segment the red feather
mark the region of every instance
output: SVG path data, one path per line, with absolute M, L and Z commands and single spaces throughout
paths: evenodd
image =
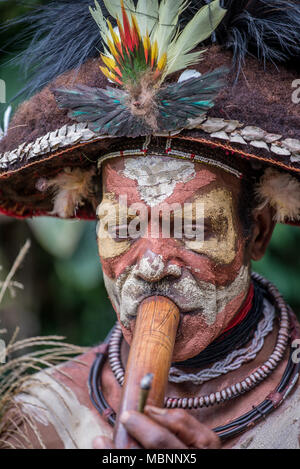
M 134 15 L 131 15 L 132 24 L 132 28 L 133 46 L 137 48 L 138 48 L 140 43 L 142 40 L 139 29 L 137 21 Z
M 117 23 L 120 35 L 121 42 L 116 45 L 118 46 L 123 58 L 122 45 L 127 51 L 126 42 L 124 31 L 121 24 L 119 20 L 117 18 Z
M 124 3 L 123 0 L 121 0 L 122 12 L 123 18 L 123 22 L 125 37 L 125 44 L 132 52 L 133 50 L 133 42 L 131 33 L 131 29 L 128 17 L 124 7 Z

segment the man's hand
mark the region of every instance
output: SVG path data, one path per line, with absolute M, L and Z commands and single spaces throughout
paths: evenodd
M 221 447 L 221 442 L 216 434 L 183 409 L 163 409 L 151 406 L 146 406 L 144 414 L 135 411 L 125 412 L 122 414 L 120 419 L 130 435 L 140 444 L 142 448 L 149 449 L 217 449 Z M 94 441 L 94 449 L 115 449 L 113 441 L 107 438 L 97 437 Z

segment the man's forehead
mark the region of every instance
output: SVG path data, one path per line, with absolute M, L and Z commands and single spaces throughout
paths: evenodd
M 126 195 L 132 204 L 137 201 L 143 201 L 150 207 L 156 206 L 164 202 L 174 203 L 175 202 L 183 202 L 193 197 L 198 192 L 205 192 L 214 187 L 223 187 L 232 192 L 234 188 L 239 187 L 239 181 L 233 176 L 218 168 L 205 164 L 194 163 L 194 162 L 162 156 L 148 156 L 140 157 L 120 158 L 106 162 L 103 171 L 103 176 L 104 192 L 113 194 L 117 197 L 120 195 Z

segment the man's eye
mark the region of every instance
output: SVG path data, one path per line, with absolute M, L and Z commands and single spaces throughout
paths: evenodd
M 116 225 L 111 225 L 109 228 L 109 233 L 112 238 L 117 242 L 119 242 L 125 240 L 134 240 L 141 237 L 141 224 L 139 220 L 136 220 L 135 223 L 131 223 Z
M 193 240 L 206 241 L 212 237 L 216 235 L 215 234 L 210 223 L 206 222 L 193 220 L 193 221 L 184 225 L 184 229 L 183 234 L 184 238 L 188 240 Z
M 121 225 L 110 225 L 108 228 L 109 233 L 111 237 L 117 241 L 121 241 L 122 240 L 127 239 L 131 236 L 129 236 L 128 224 L 125 224 Z

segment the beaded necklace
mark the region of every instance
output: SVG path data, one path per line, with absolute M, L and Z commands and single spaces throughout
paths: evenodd
M 224 359 L 214 362 L 211 367 L 202 369 L 197 372 L 186 372 L 181 364 L 181 368 L 171 366 L 168 379 L 169 382 L 178 383 L 189 382 L 198 385 L 234 370 L 238 369 L 241 365 L 253 360 L 262 348 L 264 344 L 264 339 L 273 329 L 273 325 L 275 314 L 275 308 L 266 300 L 264 300 L 264 318 L 258 324 L 252 341 L 249 346 L 242 348 L 236 349 L 230 352 Z M 108 356 L 111 368 L 120 386 L 123 386 L 125 375 L 125 371 L 121 359 L 121 346 L 124 339 L 120 325 L 117 323 L 113 331 L 109 344 Z
M 257 274 L 252 274 L 252 278 L 260 284 L 265 290 L 265 295 L 276 308 L 280 315 L 280 326 L 276 345 L 269 359 L 242 381 L 231 386 L 220 390 L 207 396 L 203 396 L 196 398 L 166 398 L 165 406 L 169 408 L 181 407 L 190 409 L 218 404 L 238 397 L 253 388 L 270 375 L 280 361 L 285 351 L 288 342 L 300 337 L 300 329 L 294 314 L 286 304 L 277 289 L 269 282 Z M 279 385 L 266 398 L 263 402 L 244 415 L 226 425 L 213 429 L 223 441 L 239 434 L 248 429 L 250 424 L 254 425 L 279 406 L 283 402 L 295 385 L 299 377 L 300 365 L 293 362 L 292 355 L 294 350 L 291 346 L 289 360 Z M 111 425 L 115 425 L 116 414 L 108 405 L 103 395 L 101 387 L 101 372 L 108 354 L 108 349 L 112 331 L 99 349 L 97 357 L 92 366 L 89 378 L 89 388 L 91 401 L 99 412 Z

